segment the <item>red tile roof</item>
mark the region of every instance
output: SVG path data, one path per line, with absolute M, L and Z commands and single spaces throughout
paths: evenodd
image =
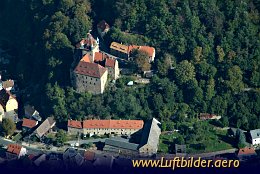
M 93 60 L 98 62 L 99 61 L 103 61 L 103 53 L 99 52 L 95 52 L 94 58 L 95 59 Z
M 18 155 L 20 154 L 22 148 L 23 147 L 17 144 L 9 144 L 7 150 L 7 152 L 12 153 Z
M 130 45 L 128 50 L 129 50 L 130 53 L 133 49 L 139 49 L 137 50 L 143 51 L 147 53 L 148 53 L 149 57 L 153 57 L 154 53 L 155 53 L 155 49 L 153 47 L 145 46 Z
M 216 116 L 215 114 L 204 113 L 200 113 L 199 116 L 200 119 L 210 119 Z
M 74 70 L 74 71 L 76 74 L 80 74 L 93 77 L 97 78 L 101 78 L 106 71 L 107 71 L 106 68 L 102 67 L 102 66 L 95 63 L 92 63 L 80 61 L 77 66 Z
M 86 151 L 84 154 L 84 156 L 85 160 L 92 161 L 94 160 L 95 154 L 94 152 L 90 151 Z
M 110 120 L 84 120 L 83 123 L 83 128 L 109 128 Z
M 25 127 L 32 128 L 36 126 L 38 122 L 37 121 L 25 118 L 23 118 L 23 122 L 22 126 Z
M 96 41 L 90 33 L 88 33 L 87 36 L 87 38 L 83 38 L 80 42 L 76 44 L 76 48 L 80 48 L 82 46 L 80 45 L 85 45 L 89 46 L 94 45 Z
M 90 56 L 91 55 L 87 54 L 85 55 L 84 55 L 80 61 L 86 62 L 90 62 Z
M 238 156 L 243 155 L 256 155 L 255 149 L 252 147 L 244 147 L 246 148 L 239 149 Z
M 103 20 L 101 21 L 97 24 L 97 26 L 100 30 L 101 28 L 101 31 L 105 31 L 103 30 L 107 29 L 111 27 Z
M 81 129 L 82 127 L 81 121 L 72 120 L 68 120 L 68 127 L 76 128 Z
M 32 154 L 29 154 L 28 157 L 30 160 L 34 160 L 32 159 L 36 157 L 36 156 Z
M 87 120 L 83 121 L 83 128 L 101 128 L 106 129 L 110 128 L 115 129 L 140 129 L 144 126 L 142 125 L 144 124 L 142 120 Z
M 110 67 L 114 68 L 115 66 L 115 60 L 110 58 L 107 58 L 105 61 L 105 67 Z

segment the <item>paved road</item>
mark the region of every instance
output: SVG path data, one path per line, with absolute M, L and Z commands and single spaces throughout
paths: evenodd
M 32 145 L 26 144 L 28 143 L 23 142 L 21 145 L 27 149 L 28 153 L 29 154 L 33 154 L 35 155 L 45 153 L 47 154 L 52 153 L 61 153 L 65 150 L 64 148 L 60 149 L 57 149 L 53 148 L 49 150 L 45 149 L 42 147 L 40 147 L 36 145 L 30 144 Z M 2 145 L 6 147 L 9 144 L 17 143 L 17 142 L 7 139 L 6 139 L 2 137 L 0 137 L 0 145 Z
M 108 138 L 98 138 L 96 139 L 92 139 L 82 140 L 76 141 L 78 140 L 72 141 L 67 141 L 66 144 L 69 143 L 67 144 L 71 144 L 76 145 L 74 144 L 79 143 L 79 145 L 84 144 L 92 143 L 97 142 L 106 142 L 104 141 Z
M 208 157 L 212 157 L 218 155 L 230 153 L 234 153 L 239 149 L 234 148 L 232 149 L 224 150 L 213 152 L 206 153 L 194 154 L 190 154 L 187 156 L 198 157 L 202 157 L 203 158 Z

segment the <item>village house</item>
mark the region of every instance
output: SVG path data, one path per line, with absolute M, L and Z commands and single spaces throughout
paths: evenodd
M 41 163 L 45 161 L 46 161 L 46 156 L 48 155 L 44 154 L 41 154 L 40 156 L 36 158 L 33 162 L 36 166 L 40 166 Z
M 142 120 L 84 120 L 83 123 L 83 134 L 89 134 L 90 136 L 95 135 L 115 134 L 116 135 L 130 135 L 138 131 L 143 128 L 143 124 L 144 124 Z
M 161 133 L 161 129 L 160 127 L 161 123 L 157 120 L 154 118 L 147 123 L 146 123 L 143 129 L 141 141 L 139 145 L 139 152 L 141 156 L 151 156 L 157 153 L 159 142 L 159 138 Z
M 109 31 L 110 27 L 106 22 L 106 21 L 103 20 L 101 21 L 97 24 L 97 30 L 99 35 L 103 38 L 108 31 Z
M 254 130 L 250 130 L 250 138 L 253 146 L 254 145 L 260 145 L 260 129 L 256 129 Z
M 149 57 L 149 61 L 150 63 L 154 61 L 155 55 L 155 48 L 149 46 L 145 46 L 129 45 L 129 46 L 121 44 L 116 42 L 112 42 L 110 46 L 110 51 L 112 55 L 129 60 L 133 51 L 136 50 L 142 51 L 147 53 Z
M 67 168 L 81 166 L 83 164 L 84 160 L 84 154 L 78 153 L 80 152 L 73 148 L 68 148 L 63 154 L 63 161 L 65 164 L 65 165 Z
M 130 56 L 131 54 L 134 50 L 137 50 L 142 51 L 147 53 L 149 57 L 149 61 L 150 63 L 154 61 L 155 55 L 155 48 L 147 46 L 140 46 L 134 45 L 130 45 L 128 49 L 129 53 Z
M 137 156 L 139 152 L 138 153 L 138 149 L 139 145 L 137 144 L 131 143 L 127 140 L 129 139 L 117 138 L 110 138 L 105 140 L 105 145 L 103 149 L 104 151 L 108 151 L 117 154 L 124 155 L 129 157 L 130 156 Z
M 82 134 L 83 132 L 82 126 L 82 122 L 80 121 L 72 120 L 68 120 L 68 126 L 67 124 L 68 129 L 68 133 L 70 134 L 79 135 L 77 134 Z
M 120 58 L 122 58 L 128 60 L 129 56 L 129 53 L 128 46 L 115 42 L 112 42 L 110 46 L 110 52 L 111 54 Z
M 239 149 L 239 150 L 237 154 L 237 158 L 238 156 L 239 160 L 246 160 L 254 157 L 257 156 L 257 153 L 256 153 L 254 148 L 252 147 L 247 147 Z
M 220 116 L 218 116 L 214 114 L 204 113 L 200 113 L 199 115 L 199 119 L 202 120 L 215 120 L 213 119 L 218 120 L 222 117 Z
M 3 118 L 9 118 L 16 123 L 18 122 L 18 113 L 17 115 L 18 108 L 18 103 L 15 97 L 8 91 L 3 88 L 0 91 L 0 120 L 1 122 Z
M 30 119 L 32 118 L 38 121 L 42 121 L 42 120 L 41 116 L 40 116 L 38 111 L 33 107 L 35 106 L 28 105 L 28 104 L 24 106 L 24 108 L 25 116 Z
M 25 118 L 23 118 L 23 121 L 22 126 L 25 131 L 29 130 L 33 128 L 38 125 L 38 121 Z
M 26 148 L 22 147 L 21 145 L 15 144 L 9 144 L 7 148 L 6 154 L 6 158 L 9 160 L 14 159 L 18 159 L 22 156 L 24 156 L 28 153 L 27 152 Z
M 53 117 L 48 117 L 34 132 L 38 138 L 41 138 L 42 137 L 47 133 L 55 126 L 56 122 Z
M 105 170 L 109 170 L 112 169 L 114 160 L 114 157 L 110 155 L 95 154 L 95 159 L 93 163 L 94 168 L 105 171 Z

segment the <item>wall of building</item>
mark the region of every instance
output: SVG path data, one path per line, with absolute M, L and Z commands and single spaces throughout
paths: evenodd
M 12 98 L 10 98 L 7 103 L 6 106 L 6 112 L 13 111 L 18 109 L 18 103 L 16 99 Z
M 70 127 L 68 127 L 68 133 L 73 135 L 82 134 L 83 133 L 83 129 L 79 129 Z
M 124 135 L 130 135 L 138 131 L 139 130 L 141 129 L 104 129 L 100 128 L 90 129 L 84 128 L 83 130 L 83 134 L 99 135 L 111 134 Z
M 79 92 L 85 92 L 87 91 L 94 94 L 98 94 L 101 93 L 101 82 L 99 78 L 96 78 L 92 77 L 79 74 L 74 73 L 75 85 L 76 90 Z
M 115 61 L 115 66 L 114 71 L 115 75 L 115 79 L 118 79 L 120 74 L 119 65 L 118 66 L 118 61 Z
M 100 82 L 101 81 L 100 85 L 101 83 L 101 93 L 103 93 L 104 92 L 107 81 L 108 75 L 108 71 L 106 71 L 101 78 Z
M 0 105 L 0 122 L 2 122 L 2 119 L 4 115 L 4 110 L 1 104 Z
M 255 138 L 257 139 L 253 139 L 252 142 L 253 145 L 257 145 L 260 144 L 260 138 Z
M 25 156 L 27 153 L 27 152 L 26 148 L 23 148 L 22 146 L 20 153 L 18 157 L 19 159 L 21 156 Z
M 151 146 L 148 144 L 145 145 L 139 148 L 139 152 L 141 156 L 142 155 L 146 156 L 146 155 L 150 156 L 157 153 L 157 148 L 155 148 Z
M 110 49 L 110 52 L 111 54 L 120 58 L 128 59 L 129 55 L 126 53 L 118 51 L 114 49 Z
M 72 77 L 72 83 L 74 87 L 75 87 L 77 92 L 89 92 L 95 94 L 100 94 L 104 92 L 106 83 L 107 82 L 107 78 L 108 72 L 106 71 L 100 79 L 98 78 L 88 76 L 80 74 L 75 74 L 77 73 L 73 72 Z
M 122 148 L 109 145 L 104 145 L 106 146 L 102 149 L 105 151 L 117 153 L 123 155 L 125 155 L 129 157 L 130 156 L 136 156 L 138 155 L 138 151 L 130 150 L 131 149 L 126 149 Z

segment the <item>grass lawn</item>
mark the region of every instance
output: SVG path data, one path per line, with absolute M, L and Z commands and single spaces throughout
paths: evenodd
M 186 144 L 187 148 L 187 153 L 195 153 L 193 154 L 200 153 L 212 152 L 216 151 L 225 150 L 235 148 L 234 139 L 231 138 L 227 136 L 227 130 L 223 130 L 216 127 L 210 124 L 207 125 L 210 126 L 214 128 L 214 131 L 212 131 L 208 132 L 207 137 L 208 135 L 208 140 L 206 141 L 197 142 L 193 144 Z M 159 146 L 159 150 L 157 151 L 164 153 L 174 153 L 174 137 L 183 136 L 178 133 L 179 132 L 175 132 L 171 134 L 161 134 L 160 139 Z M 198 148 L 199 144 L 203 144 L 205 146 L 205 150 L 204 148 Z
M 160 136 L 159 149 L 158 151 L 163 153 L 167 153 L 172 152 L 173 148 L 173 142 L 174 138 L 175 138 L 180 135 L 176 132 L 175 132 L 171 134 L 161 134 Z
M 226 136 L 227 132 L 227 130 L 224 130 L 216 129 L 216 133 L 212 132 L 210 132 L 210 136 L 208 141 L 198 142 L 204 144 L 206 147 L 204 151 L 204 149 L 200 150 L 196 149 L 196 145 L 189 145 L 188 149 L 186 150 L 190 153 L 202 153 L 218 151 L 230 149 L 234 148 L 234 140 L 231 138 Z
M 16 134 L 15 137 L 14 135 L 12 139 L 17 142 L 21 140 L 22 138 L 22 137 L 21 133 Z

